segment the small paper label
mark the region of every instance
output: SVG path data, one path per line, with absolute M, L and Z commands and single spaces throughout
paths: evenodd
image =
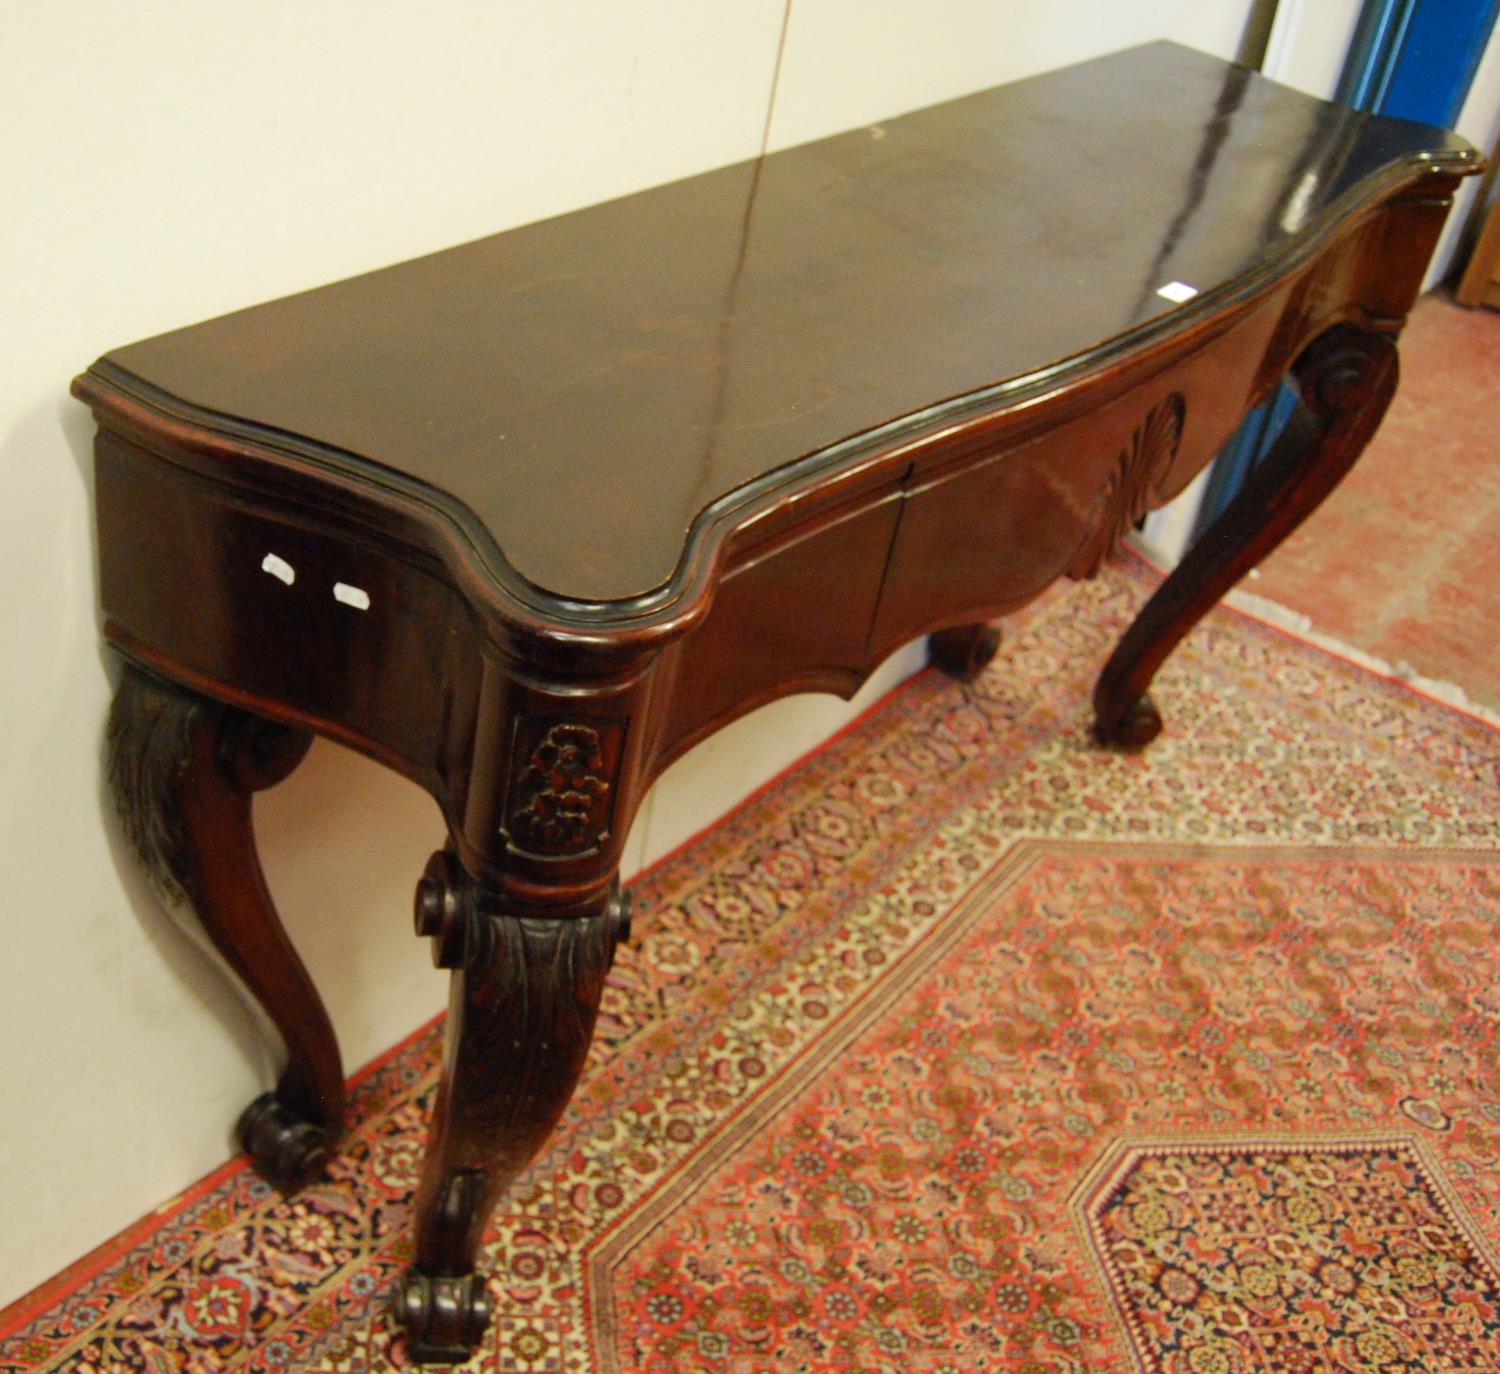
M 368 610 L 371 604 L 369 595 L 364 589 L 340 582 L 335 584 L 333 591 L 335 599 L 344 604 L 360 610 Z
M 294 583 L 296 574 L 294 568 L 286 561 L 275 553 L 267 553 L 263 559 L 261 565 L 262 570 L 290 587 Z
M 1199 289 L 1181 281 L 1174 280 L 1159 288 L 1155 294 L 1174 303 L 1184 303 L 1199 294 Z

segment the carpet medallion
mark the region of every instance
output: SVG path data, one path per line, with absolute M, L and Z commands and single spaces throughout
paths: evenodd
M 1173 1374 L 1210 1370 L 1302 1374 L 1325 1370 L 1494 1370 L 1500 1328 L 1500 1275 L 1482 1240 L 1464 1222 L 1438 1168 L 1415 1136 L 1305 1142 L 1256 1140 L 1125 1146 L 1084 1212 L 1107 1285 L 1143 1368 Z
M 1500 1370 L 1500 1293 L 1494 1260 L 1500 1199 L 1500 877 L 1495 869 L 1500 742 L 1488 727 L 1245 620 L 1218 613 L 1183 646 L 1157 685 L 1169 732 L 1139 758 L 1100 753 L 1086 737 L 1092 675 L 1147 588 L 1142 574 L 1116 567 L 1094 583 L 1059 589 L 1010 621 L 1002 655 L 972 688 L 923 674 L 841 738 L 636 884 L 637 935 L 612 972 L 589 1070 L 557 1134 L 490 1226 L 486 1257 L 500 1319 L 473 1369 L 609 1374 L 684 1370 L 1230 1374 Z M 380 1371 L 405 1366 L 382 1302 L 408 1255 L 405 1228 L 439 1049 L 434 1028 L 357 1085 L 351 1135 L 324 1183 L 284 1201 L 241 1169 L 213 1181 L 63 1294 L 0 1319 L 0 1370 Z

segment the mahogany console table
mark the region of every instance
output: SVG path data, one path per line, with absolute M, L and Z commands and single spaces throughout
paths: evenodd
M 250 830 L 250 795 L 292 770 L 316 732 L 368 753 L 431 791 L 450 831 L 417 887 L 416 925 L 454 976 L 446 1062 L 417 1201 L 415 1262 L 395 1298 L 413 1358 L 451 1362 L 476 1346 L 489 1314 L 475 1253 L 492 1205 L 546 1139 L 579 1077 L 606 972 L 630 922 L 616 873 L 642 791 L 672 758 L 756 704 L 809 688 L 850 694 L 891 650 L 922 633 L 950 672 L 973 675 L 996 647 L 987 620 L 1026 603 L 1060 575 L 1089 576 L 1132 522 L 1185 487 L 1253 405 L 1290 373 L 1302 404 L 1247 489 L 1149 603 L 1102 672 L 1095 730 L 1105 744 L 1141 746 L 1161 727 L 1145 689 L 1174 642 L 1332 488 L 1372 434 L 1396 382 L 1395 340 L 1461 177 L 1480 168 L 1475 151 L 1448 132 L 1334 108 L 1187 49 L 1157 43 L 564 216 L 112 351 L 74 383 L 97 417 L 97 501 L 104 632 L 128 662 L 111 716 L 111 780 L 129 833 L 151 873 L 188 904 L 284 1038 L 286 1071 L 243 1115 L 238 1136 L 267 1178 L 291 1190 L 315 1174 L 339 1141 L 344 1078 L 330 1021 L 267 896 Z

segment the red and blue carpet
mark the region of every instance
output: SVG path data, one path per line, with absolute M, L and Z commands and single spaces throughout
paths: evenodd
M 1086 736 L 1091 678 L 1143 593 L 1143 577 L 1115 569 L 1095 583 L 1061 590 L 1012 620 L 994 667 L 970 689 L 924 673 L 834 743 L 637 884 L 637 939 L 616 964 L 589 1073 L 557 1136 L 491 1225 L 488 1259 L 500 1320 L 475 1369 L 514 1371 L 797 1371 L 1058 1374 L 1428 1374 L 1500 1370 L 1500 899 L 1497 735 L 1485 725 L 1245 620 L 1220 612 L 1182 648 L 1157 685 L 1169 731 L 1140 758 L 1099 753 Z M 405 1365 L 383 1303 L 407 1256 L 404 1231 L 439 1038 L 429 1030 L 358 1086 L 352 1133 L 327 1182 L 285 1202 L 242 1169 L 216 1179 L 46 1307 L 0 1321 L 0 1371 L 381 1371 Z

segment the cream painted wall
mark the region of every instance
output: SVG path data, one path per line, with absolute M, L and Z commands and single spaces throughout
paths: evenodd
M 1262 68 L 1266 75 L 1315 96 L 1331 98 L 1344 66 L 1352 33 L 1363 6 L 1363 0 L 1284 0 L 1278 5 Z
M 224 1160 L 234 1114 L 269 1078 L 252 1024 L 213 965 L 185 944 L 135 878 L 100 796 L 98 758 L 112 666 L 95 642 L 88 415 L 65 395 L 68 379 L 105 349 L 158 331 L 756 153 L 765 132 L 784 14 L 782 0 L 564 0 L 548 5 L 456 0 L 420 7 L 379 0 L 215 6 L 184 0 L 61 0 L 47 6 L 2 0 L 0 269 L 0 647 L 0 856 L 7 935 L 0 993 L 0 1304 L 14 1298 Z M 1044 8 L 1014 0 L 793 0 L 771 137 L 778 146 L 1159 35 L 1232 56 L 1250 0 L 1063 0 Z M 333 746 L 318 745 L 301 771 L 256 806 L 264 859 L 289 927 L 323 988 L 353 1069 L 441 1008 L 445 985 L 409 932 L 410 885 L 441 830 L 433 805 L 411 787 Z M 920 660 L 915 648 L 894 659 L 853 708 L 825 698 L 793 698 L 739 725 L 677 765 L 655 790 L 632 837 L 633 864 L 666 851 L 813 744 Z
M 1492 170 L 1487 177 L 1470 178 L 1456 196 L 1454 209 L 1436 251 L 1426 283 L 1428 287 L 1461 273 L 1481 225 L 1484 212 L 1500 195 L 1500 176 Z M 1500 148 L 1500 23 L 1491 35 L 1456 123 L 1456 129 L 1488 156 L 1494 156 Z
M 1253 3 L 1249 0 L 1060 0 L 1053 4 L 984 3 L 980 0 L 930 0 L 918 7 L 897 0 L 794 0 L 771 133 L 772 148 L 793 144 L 986 87 L 1163 37 L 1224 57 L 1235 58 Z

